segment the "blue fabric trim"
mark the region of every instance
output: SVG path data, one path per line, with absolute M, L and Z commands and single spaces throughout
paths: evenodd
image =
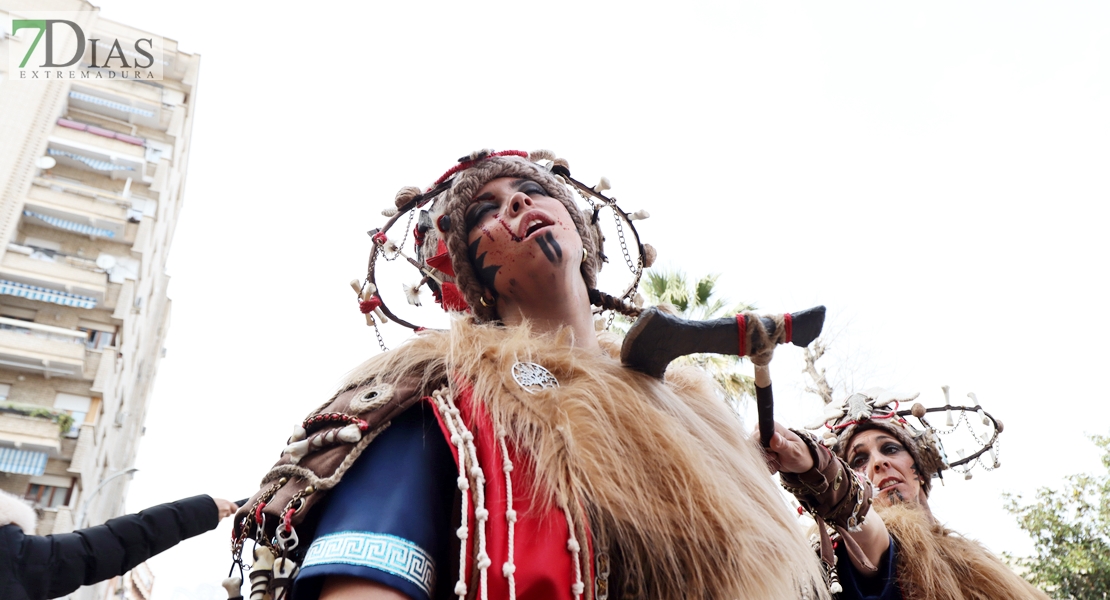
M 324 535 L 313 541 L 307 553 L 302 566 L 306 568 L 326 564 L 344 564 L 372 568 L 398 576 L 418 586 L 425 594 L 430 595 L 436 580 L 435 564 L 431 555 L 418 545 L 399 537 L 385 534 L 355 531 L 346 531 Z

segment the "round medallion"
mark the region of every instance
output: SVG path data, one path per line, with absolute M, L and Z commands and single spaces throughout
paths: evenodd
M 515 381 L 528 393 L 534 393 L 539 390 L 550 388 L 555 388 L 559 386 L 558 380 L 544 367 L 534 363 L 517 361 L 512 367 L 512 375 Z

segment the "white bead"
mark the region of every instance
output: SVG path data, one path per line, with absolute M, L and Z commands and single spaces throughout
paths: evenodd
M 475 511 L 475 518 L 479 521 L 487 521 L 489 513 L 487 509 L 483 508 L 477 508 Z
M 829 589 L 832 594 L 840 594 L 843 590 L 842 586 L 838 582 L 834 582 Z
M 568 539 L 567 547 L 570 552 L 580 552 L 580 546 L 575 538 Z
M 583 594 L 584 590 L 584 585 L 582 582 L 578 582 L 572 585 L 572 591 L 574 595 L 579 595 Z
M 457 434 L 452 434 L 450 439 L 453 446 L 460 446 L 462 442 L 462 441 L 461 437 Z
M 517 512 L 511 509 L 506 511 L 506 518 L 508 522 L 513 523 L 517 522 Z
M 457 537 L 461 540 L 465 540 L 468 535 L 467 525 L 463 525 L 458 528 L 456 532 Z
M 484 552 L 479 554 L 478 561 L 477 565 L 479 569 L 486 569 L 491 565 L 491 561 L 488 555 Z
M 455 594 L 460 597 L 465 596 L 467 592 L 467 588 L 466 584 L 462 581 L 458 581 L 455 587 Z
M 469 480 L 464 476 L 459 476 L 457 480 L 457 486 L 460 491 L 465 491 L 469 489 Z
M 483 476 L 482 469 L 478 466 L 472 466 L 470 471 L 471 476 L 478 478 Z
M 510 576 L 515 573 L 515 566 L 510 562 L 506 562 L 503 566 L 502 573 L 506 578 Z

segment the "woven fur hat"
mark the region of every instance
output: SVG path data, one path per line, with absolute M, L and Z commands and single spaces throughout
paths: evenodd
M 555 159 L 552 153 L 545 151 L 526 153 L 494 153 L 489 150 L 481 150 L 460 159 L 459 164 L 439 179 L 434 186 L 450 180 L 450 187 L 437 198 L 430 212 L 433 225 L 422 243 L 424 257 L 436 255 L 440 239 L 445 242 L 456 284 L 475 316 L 481 321 L 492 321 L 498 318 L 495 307 L 482 305 L 481 299 L 488 292 L 477 276 L 468 256 L 468 233 L 465 229 L 465 213 L 473 198 L 486 183 L 500 177 L 526 178 L 542 186 L 548 195 L 563 203 L 576 227 L 588 254 L 581 266 L 581 272 L 588 288 L 596 288 L 596 276 L 601 267 L 600 233 L 596 225 L 590 223 L 593 214 L 584 213 L 577 204 L 571 191 L 552 167 L 568 168 L 565 161 Z M 401 206 L 420 193 L 417 188 L 407 187 L 398 192 L 396 203 Z M 553 160 L 550 168 L 537 164 L 538 160 Z
M 898 404 L 913 401 L 919 395 L 899 396 L 879 388 L 874 388 L 861 393 L 851 394 L 839 407 L 830 407 L 825 424 L 830 429 L 826 435 L 826 442 L 839 457 L 847 461 L 851 440 L 856 434 L 869 430 L 879 430 L 891 434 L 905 447 L 912 457 L 916 468 L 924 483 L 923 488 L 926 494 L 930 493 L 933 477 L 940 477 L 940 472 L 949 467 L 940 447 L 938 438 L 930 426 L 920 430 L 913 426 L 902 416 L 896 414 Z M 924 406 L 914 403 L 913 415 L 925 416 Z

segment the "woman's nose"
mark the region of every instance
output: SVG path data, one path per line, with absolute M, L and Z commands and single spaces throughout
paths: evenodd
M 516 192 L 510 199 L 509 206 L 511 215 L 515 215 L 532 206 L 532 201 L 529 195 L 522 192 Z

